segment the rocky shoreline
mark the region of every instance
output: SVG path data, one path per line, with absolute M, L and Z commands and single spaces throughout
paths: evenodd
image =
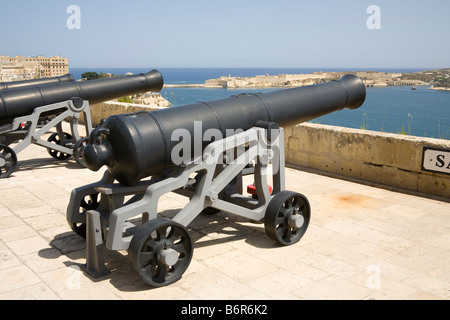
M 428 89 L 431 89 L 429 90 L 442 91 L 450 91 L 450 88 L 440 87 L 432 87 Z

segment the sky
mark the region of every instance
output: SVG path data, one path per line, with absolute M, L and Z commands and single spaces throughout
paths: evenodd
M 450 1 L 446 0 L 333 0 L 220 0 L 168 0 L 164 1 L 144 0 L 69 0 L 16 0 L 12 1 L 0 0 L 0 28 L 2 32 L 0 47 L 0 55 L 45 56 L 60 55 L 69 58 L 69 67 L 76 68 L 102 67 L 207 68 L 281 68 L 421 68 L 425 69 L 450 67 Z M 380 11 L 367 10 L 374 4 Z M 68 10 L 73 5 L 77 6 L 79 11 Z

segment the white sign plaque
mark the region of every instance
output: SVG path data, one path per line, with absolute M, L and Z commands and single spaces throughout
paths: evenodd
M 430 148 L 425 147 L 424 150 L 423 155 L 422 170 L 441 173 L 450 174 L 450 150 L 442 150 Z

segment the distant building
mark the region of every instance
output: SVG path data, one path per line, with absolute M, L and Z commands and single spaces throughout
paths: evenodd
M 29 57 L 15 56 L 17 57 L 0 56 L 0 81 L 4 82 L 22 80 L 42 78 L 60 76 L 69 73 L 68 63 L 68 59 L 59 56 L 47 57 L 40 56 L 34 57 Z

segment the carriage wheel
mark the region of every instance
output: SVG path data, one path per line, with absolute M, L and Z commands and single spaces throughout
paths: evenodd
M 78 165 L 79 164 L 82 167 L 86 167 L 82 158 L 82 156 L 84 149 L 86 146 L 89 139 L 89 137 L 86 137 L 82 138 L 75 143 L 73 150 L 73 155 L 74 159 Z
M 297 243 L 303 237 L 309 225 L 311 209 L 309 202 L 306 197 L 298 193 L 287 191 L 282 191 L 274 196 L 267 208 L 265 216 L 265 230 L 269 237 L 282 245 L 288 246 Z
M 49 148 L 47 150 L 50 155 L 54 158 L 58 160 L 65 160 L 71 157 L 73 155 Z M 48 139 L 48 141 L 56 144 L 57 145 L 61 145 L 62 142 L 58 134 L 59 133 L 53 133 Z M 65 139 L 70 141 L 73 137 L 69 134 L 64 132 L 65 138 Z
M 13 149 L 9 147 L 4 145 L 0 145 L 0 179 L 7 178 L 11 176 L 11 175 L 15 170 L 17 166 L 17 156 Z
M 80 206 L 80 215 L 84 216 L 85 218 L 87 210 L 88 211 L 97 209 L 99 206 L 99 193 L 95 193 L 90 195 L 86 195 L 81 201 Z M 86 228 L 87 224 L 85 223 L 76 223 L 68 221 L 69 225 L 72 230 L 81 237 L 86 238 Z
M 187 269 L 190 263 L 193 253 L 193 248 L 192 241 L 185 227 L 179 224 L 163 218 L 156 218 L 145 223 L 137 230 L 132 239 L 128 251 L 128 255 L 133 267 L 144 281 L 148 284 L 154 287 L 160 287 L 169 285 L 179 280 Z

